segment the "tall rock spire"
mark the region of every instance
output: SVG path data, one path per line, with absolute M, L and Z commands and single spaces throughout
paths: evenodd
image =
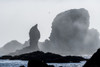
M 33 50 L 39 50 L 38 45 L 38 41 L 40 37 L 40 33 L 37 27 L 38 25 L 37 24 L 31 28 L 29 33 L 30 41 L 29 39 L 30 43 L 30 48 Z

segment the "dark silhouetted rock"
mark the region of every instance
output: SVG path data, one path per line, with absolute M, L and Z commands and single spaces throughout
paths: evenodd
M 40 33 L 37 27 L 37 24 L 31 28 L 29 34 L 30 38 L 29 41 L 26 42 L 26 46 L 29 42 L 30 45 L 20 50 L 15 51 L 17 52 L 11 53 L 8 55 L 18 55 L 26 53 L 29 53 L 34 51 L 38 51 L 39 50 L 38 45 L 38 41 L 40 37 Z
M 28 65 L 28 67 L 35 67 L 33 66 L 38 67 L 49 67 L 46 63 L 38 60 L 29 60 Z
M 11 59 L 13 57 L 9 55 L 4 56 L 0 57 L 0 59 Z
M 100 67 L 100 48 L 99 48 L 96 53 L 93 54 L 93 55 L 86 63 L 83 67 Z
M 21 66 L 19 67 L 26 67 L 23 65 Z
M 38 51 L 30 53 L 19 55 L 13 56 L 9 58 L 10 57 L 7 58 L 6 56 L 6 59 L 5 56 L 1 57 L 0 59 L 4 58 L 3 59 L 5 58 L 5 59 L 15 60 L 37 60 L 48 63 L 65 63 L 74 62 L 72 63 L 88 60 L 83 58 L 84 57 L 78 56 L 62 56 L 57 54 L 49 53 L 50 52 L 46 53 L 45 53 L 41 51 Z
M 54 67 L 54 65 L 48 65 L 48 67 Z

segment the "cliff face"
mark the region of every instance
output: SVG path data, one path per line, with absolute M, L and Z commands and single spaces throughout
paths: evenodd
M 58 43 L 59 41 L 56 40 L 63 40 L 63 41 L 66 40 L 66 41 L 71 39 L 75 39 L 73 38 L 77 39 L 80 38 L 78 39 L 83 39 L 84 35 L 86 35 L 87 29 L 88 31 L 89 23 L 89 15 L 87 10 L 83 9 L 72 9 L 61 13 L 56 16 L 52 24 L 52 32 L 50 36 L 50 40 L 53 41 L 55 41 L 55 39 Z
M 52 24 L 52 29 L 51 34 L 49 38 L 50 38 L 50 40 L 46 40 L 44 48 L 45 49 L 49 51 L 54 52 L 60 54 L 78 54 L 81 48 L 82 50 L 83 46 L 83 42 L 88 30 L 89 24 L 89 16 L 88 11 L 82 8 L 83 9 L 72 9 L 61 13 L 56 16 Z M 51 47 L 50 49 L 46 49 L 47 47 Z
M 50 36 L 50 38 L 51 42 L 55 45 L 57 45 L 57 48 L 62 50 L 61 51 L 62 53 L 63 49 L 65 49 L 71 50 L 72 49 L 73 51 L 73 45 L 75 49 L 79 46 L 80 46 L 80 43 L 81 45 L 83 41 L 88 29 L 89 25 L 89 17 L 88 12 L 84 9 L 74 9 L 58 14 L 54 20 L 52 24 L 52 32 Z M 67 50 L 63 50 L 65 51 Z
M 31 52 L 36 51 L 38 51 L 39 50 L 38 45 L 38 41 L 40 37 L 40 33 L 37 27 L 37 24 L 31 28 L 29 34 L 30 38 L 28 42 L 29 42 L 29 46 L 23 48 L 23 49 L 15 51 L 17 52 L 11 53 L 9 54 L 12 55 L 18 55 Z
M 83 8 L 79 9 L 73 9 L 63 12 L 62 12 L 56 16 L 54 20 L 53 19 L 52 27 L 51 36 L 50 34 L 49 40 L 45 40 L 45 44 L 44 42 L 42 47 L 43 51 L 57 53 L 63 55 L 86 55 L 86 54 L 90 55 L 94 53 L 98 47 L 100 47 L 99 43 L 100 44 L 99 34 L 97 30 L 95 29 L 89 29 L 89 22 L 90 24 L 89 20 L 90 16 L 89 18 L 89 14 L 87 10 Z

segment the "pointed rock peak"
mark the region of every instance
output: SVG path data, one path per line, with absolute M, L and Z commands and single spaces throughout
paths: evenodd
M 39 25 L 37 24 L 33 27 L 37 27 Z
M 33 26 L 32 26 L 30 30 L 30 32 L 32 32 L 39 29 L 37 27 L 38 25 L 37 24 Z
M 37 24 L 32 27 L 33 28 L 37 28 L 38 24 Z
M 33 26 L 30 30 L 38 29 L 37 28 L 38 24 L 37 24 Z

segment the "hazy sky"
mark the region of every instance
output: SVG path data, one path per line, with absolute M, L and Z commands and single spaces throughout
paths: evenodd
M 40 31 L 41 35 L 41 37 L 40 41 L 44 41 L 45 39 L 49 37 L 51 29 L 51 24 L 55 16 L 59 13 L 70 9 L 77 8 L 84 8 L 88 10 L 90 15 L 90 28 L 96 28 L 100 33 L 100 1 L 98 0 L 0 0 L 0 46 L 2 46 L 6 43 L 12 40 L 17 40 L 22 43 L 25 43 L 23 42 L 29 39 L 29 35 L 28 35 L 30 28 L 36 24 L 37 22 L 39 25 L 39 27 L 38 27 Z

